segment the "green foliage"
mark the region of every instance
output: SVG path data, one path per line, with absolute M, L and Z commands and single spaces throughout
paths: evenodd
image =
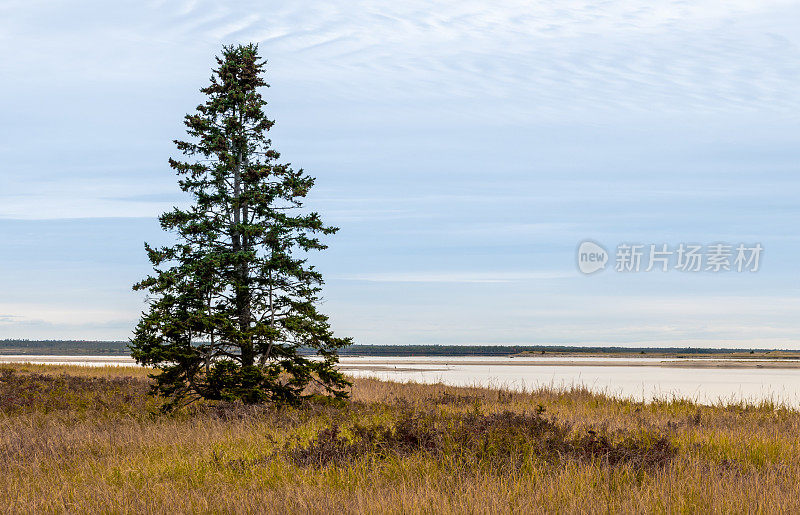
M 186 210 L 176 208 L 160 216 L 161 228 L 176 234 L 177 244 L 156 248 L 144 244 L 156 272 L 133 287 L 149 292 L 149 310 L 143 314 L 130 344 L 132 355 L 140 364 L 157 367 L 155 390 L 176 405 L 199 398 L 296 404 L 309 394 L 309 384 L 329 395 L 343 398 L 348 383 L 335 368 L 339 348 L 351 344 L 350 339 L 334 337 L 326 317 L 316 309 L 323 279 L 303 255 L 309 251 L 327 248 L 317 236 L 335 234 L 337 228 L 324 225 L 317 213 L 303 210 L 303 200 L 314 183 L 314 178 L 281 162 L 267 135 L 274 122 L 264 114 L 265 103 L 258 89 L 268 86 L 263 78 L 265 61 L 259 58 L 257 46 L 252 45 L 224 47 L 208 86 L 200 90 L 208 99 L 184 119 L 191 141 L 174 141 L 187 160 L 169 159 L 170 166 L 178 173 L 180 189 L 193 195 L 195 203 Z

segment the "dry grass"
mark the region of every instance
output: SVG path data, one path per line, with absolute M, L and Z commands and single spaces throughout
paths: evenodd
M 608 398 L 579 389 L 520 393 L 498 390 L 355 380 L 352 401 L 341 407 L 320 402 L 298 410 L 230 405 L 202 406 L 169 415 L 155 413 L 156 402 L 146 396 L 147 381 L 140 369 L 6 366 L 0 376 L 0 500 L 0 510 L 15 512 L 488 512 L 800 512 L 800 413 L 773 405 L 698 406 L 684 400 L 644 404 Z

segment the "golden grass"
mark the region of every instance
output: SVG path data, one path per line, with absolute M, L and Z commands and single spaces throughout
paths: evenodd
M 72 376 L 105 378 L 114 377 L 132 377 L 145 379 L 152 373 L 152 369 L 136 366 L 120 366 L 110 365 L 98 366 L 76 365 L 52 364 L 15 363 L 13 364 L 0 364 L 0 369 L 7 369 L 16 371 L 20 373 L 50 375 L 55 376 L 65 374 Z
M 355 379 L 351 402 L 344 406 L 316 404 L 300 409 L 234 406 L 201 406 L 169 415 L 154 413 L 156 402 L 146 396 L 147 382 L 142 369 L 12 365 L 0 383 L 0 508 L 1 512 L 266 512 L 395 513 L 484 512 L 800 512 L 800 412 L 772 405 L 702 406 L 679 400 L 643 404 L 594 394 L 582 389 L 517 393 L 503 390 L 392 383 L 369 379 Z M 590 429 L 605 434 L 653 434 L 668 437 L 676 449 L 675 457 L 663 466 L 647 468 L 611 464 L 601 459 L 530 459 L 521 467 L 491 468 L 446 455 L 418 452 L 371 454 L 342 463 L 313 466 L 298 464 L 286 450 L 312 444 L 322 430 L 336 426 L 346 431 L 355 424 L 390 424 L 406 412 L 443 413 L 456 418 L 459 414 L 532 413 L 543 410 L 542 416 L 570 426 L 570 437 L 583 437 Z

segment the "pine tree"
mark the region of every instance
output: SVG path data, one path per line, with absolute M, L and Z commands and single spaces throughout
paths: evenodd
M 208 86 L 200 90 L 208 98 L 183 120 L 192 141 L 174 141 L 185 160 L 169 159 L 170 166 L 178 173 L 180 189 L 191 194 L 195 202 L 186 210 L 176 208 L 159 216 L 162 229 L 174 233 L 176 244 L 157 248 L 144 244 L 156 272 L 133 287 L 148 292 L 148 306 L 135 330 L 129 347 L 138 363 L 156 367 L 154 390 L 169 399 L 167 406 L 177 406 L 200 398 L 257 402 L 298 403 L 312 391 L 345 398 L 348 382 L 336 368 L 338 349 L 351 343 L 351 339 L 334 337 L 326 316 L 317 311 L 323 281 L 320 273 L 307 263 L 306 252 L 326 248 L 318 236 L 333 234 L 339 229 L 324 225 L 317 213 L 303 209 L 303 200 L 314 183 L 314 178 L 281 162 L 266 135 L 275 122 L 267 118 L 259 88 L 268 87 L 263 78 L 265 63 L 259 56 L 257 45 L 224 46 Z

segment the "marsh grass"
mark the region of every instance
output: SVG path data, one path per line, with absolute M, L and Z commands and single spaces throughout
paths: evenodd
M 592 429 L 581 435 L 573 434 L 570 426 L 542 416 L 540 411 L 533 414 L 505 411 L 487 414 L 478 412 L 450 413 L 432 409 L 418 410 L 406 408 L 393 423 L 354 424 L 343 428 L 339 424 L 320 430 L 307 446 L 299 446 L 289 449 L 288 454 L 295 463 L 305 466 L 344 465 L 358 460 L 397 459 L 417 453 L 444 463 L 449 462 L 459 468 L 474 466 L 480 469 L 502 474 L 523 469 L 530 471 L 543 461 L 557 463 L 569 460 L 579 460 L 611 466 L 628 465 L 637 470 L 666 466 L 675 454 L 675 448 L 666 436 L 643 433 L 633 434 L 600 434 Z
M 675 398 L 643 403 L 605 397 L 581 388 L 519 392 L 500 389 L 462 388 L 356 379 L 349 403 L 330 403 L 320 399 L 299 409 L 233 404 L 201 404 L 170 414 L 159 413 L 157 400 L 147 397 L 148 379 L 141 369 L 60 367 L 54 369 L 17 365 L 0 368 L 0 510 L 11 512 L 440 512 L 772 512 L 800 511 L 800 413 L 772 403 L 702 406 Z
M 21 373 L 12 369 L 0 369 L 0 412 L 7 414 L 32 413 L 48 413 L 56 411 L 68 411 L 75 414 L 86 414 L 90 412 L 95 416 L 104 413 L 118 415 L 129 413 L 141 413 L 154 402 L 146 396 L 148 388 L 146 381 L 133 377 L 102 377 L 71 375 L 63 373 L 58 375 L 34 373 Z

